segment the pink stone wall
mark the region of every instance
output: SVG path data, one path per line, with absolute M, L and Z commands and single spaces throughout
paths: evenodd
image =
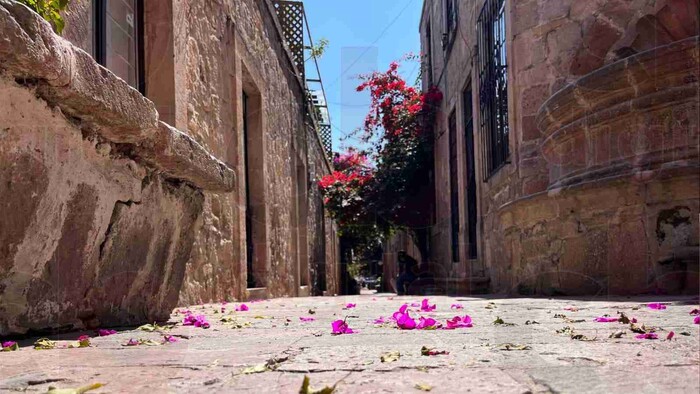
M 585 134 L 587 139 L 572 139 L 557 153 L 569 163 L 585 163 L 606 157 L 622 143 L 631 139 L 636 142 L 624 159 L 628 169 L 626 181 L 606 183 L 603 171 L 588 180 L 601 183 L 589 189 L 571 187 L 559 195 L 555 181 L 564 169 L 547 153 L 549 144 L 537 118 L 545 102 L 562 89 L 587 75 L 630 56 L 698 34 L 698 1 L 646 0 L 632 1 L 506 0 L 510 150 L 509 163 L 486 180 L 482 180 L 482 140 L 479 130 L 479 79 L 475 68 L 476 22 L 484 1 L 459 2 L 459 27 L 444 49 L 440 42 L 444 26 L 444 2 L 426 0 L 421 24 L 422 48 L 427 49 L 426 26 L 430 23 L 433 37 L 432 78 L 445 94 L 441 117 L 436 123 L 435 177 L 436 181 L 436 219 L 432 235 L 431 260 L 443 265 L 455 277 L 484 276 L 491 281 L 492 291 L 549 293 L 642 292 L 657 285 L 675 292 L 692 291 L 693 275 L 697 275 L 697 264 L 679 262 L 677 283 L 661 284 L 663 253 L 659 254 L 652 224 L 678 206 L 683 217 L 697 205 L 697 161 L 698 153 L 697 124 L 684 115 L 696 110 L 697 96 L 674 97 L 668 110 L 652 110 L 635 116 L 632 124 L 641 125 L 624 137 L 609 132 L 628 124 L 630 119 L 600 128 L 595 137 Z M 457 114 L 458 146 L 464 147 L 462 91 L 471 84 L 473 88 L 473 103 L 477 182 L 479 259 L 452 264 L 450 250 L 449 152 L 447 118 L 453 110 Z M 645 169 L 647 151 L 639 145 L 648 146 L 662 134 L 677 136 L 667 140 L 665 148 L 684 151 L 681 167 L 695 169 L 648 179 L 636 173 Z M 460 207 L 459 211 L 461 256 L 466 256 L 466 157 L 464 149 L 459 149 Z M 624 104 L 630 97 L 611 97 L 599 88 L 584 91 L 585 101 L 575 94 L 571 105 L 585 108 L 594 100 L 609 100 L 606 105 Z M 643 263 L 633 263 L 636 258 L 615 252 L 614 242 L 644 245 Z M 691 213 L 685 228 L 696 236 L 678 238 L 678 251 L 697 246 L 697 217 Z M 690 55 L 682 84 L 690 90 L 697 86 L 697 56 Z M 650 187 L 668 191 L 656 196 L 653 204 L 643 199 L 630 200 L 629 189 L 642 193 Z M 644 273 L 631 285 L 613 284 L 613 278 L 631 270 Z M 579 193 L 590 197 L 565 217 L 561 216 L 564 206 Z M 610 210 L 598 212 L 596 193 L 601 199 L 612 198 Z M 576 214 L 604 219 L 579 226 Z M 630 78 L 624 73 L 610 77 L 610 83 L 625 83 Z M 585 284 L 592 275 L 600 285 L 596 290 Z M 559 226 L 579 229 L 568 238 Z M 603 263 L 594 276 L 584 267 Z M 552 272 L 573 271 L 566 281 Z M 674 153 L 659 160 L 666 163 L 674 162 L 678 155 Z M 628 205 L 637 206 L 636 214 L 628 213 Z M 641 190 L 635 176 L 645 180 Z M 645 209 L 650 205 L 659 206 L 655 212 Z M 670 58 L 662 56 L 657 62 L 668 62 Z M 593 151 L 579 148 L 593 144 Z M 424 68 L 424 85 L 429 75 Z

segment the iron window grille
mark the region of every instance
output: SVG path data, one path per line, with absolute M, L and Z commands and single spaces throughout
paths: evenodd
M 457 30 L 458 10 L 458 3 L 454 0 L 445 0 L 445 31 L 443 35 L 442 43 L 443 49 L 449 52 L 452 43 Z
M 482 133 L 483 175 L 485 181 L 508 162 L 509 156 L 509 136 L 508 113 L 507 82 L 506 34 L 505 15 L 505 0 L 487 0 L 481 11 L 477 22 L 478 50 L 480 128 Z

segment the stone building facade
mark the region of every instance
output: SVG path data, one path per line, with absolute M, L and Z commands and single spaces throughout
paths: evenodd
M 307 97 L 305 83 L 285 41 L 273 1 L 73 0 L 64 16 L 66 25 L 61 38 L 37 15 L 13 0 L 0 0 L 0 218 L 0 333 L 131 324 L 166 318 L 175 305 L 236 299 L 331 294 L 338 292 L 339 267 L 335 224 L 327 218 L 315 181 L 331 170 Z
M 452 284 L 466 291 L 476 291 L 475 282 L 487 282 L 491 292 L 522 294 L 574 294 L 698 293 L 698 210 L 700 185 L 698 117 L 698 0 L 608 0 L 604 1 L 542 0 L 425 0 L 420 28 L 423 57 L 423 86 L 437 85 L 446 95 L 435 128 L 435 208 L 429 260 L 441 267 L 447 289 Z

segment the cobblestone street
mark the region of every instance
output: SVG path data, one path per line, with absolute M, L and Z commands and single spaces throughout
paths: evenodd
M 572 299 L 504 299 L 429 297 L 429 303 L 438 307 L 430 313 L 411 306 L 411 317 L 430 316 L 442 323 L 457 315 L 470 315 L 474 327 L 451 330 L 398 330 L 394 322 L 377 326 L 375 318 L 388 318 L 405 303 L 416 305 L 422 299 L 381 294 L 352 297 L 280 299 L 248 303 L 249 311 L 233 311 L 240 303 L 220 304 L 189 307 L 194 314 L 206 314 L 210 329 L 182 325 L 182 309 L 173 313 L 170 322 L 179 324 L 163 333 L 174 336 L 178 342 L 161 344 L 164 334 L 126 328 L 111 336 L 91 338 L 91 347 L 60 349 L 83 333 L 94 337 L 93 331 L 57 338 L 56 350 L 35 350 L 31 347 L 37 338 L 22 340 L 18 351 L 0 353 L 0 388 L 4 391 L 44 392 L 48 387 L 75 388 L 96 383 L 105 385 L 93 392 L 258 392 L 298 393 L 306 374 L 313 390 L 335 385 L 338 393 L 371 392 L 496 392 L 500 393 L 589 392 L 697 393 L 700 388 L 698 327 L 689 312 L 698 307 L 698 298 Z M 638 320 L 636 327 L 656 327 L 657 340 L 637 339 L 627 323 L 593 321 L 602 316 L 619 317 L 618 311 Z M 355 334 L 331 335 L 331 321 L 344 318 Z M 652 310 L 645 304 L 658 301 L 667 305 L 666 310 Z M 154 340 L 137 346 L 123 346 L 131 339 Z M 450 354 L 421 355 L 423 347 Z M 452 304 L 461 304 L 464 309 L 451 309 Z M 665 340 L 672 330 L 675 334 L 672 340 Z M 306 323 L 299 318 L 315 318 Z M 493 324 L 499 317 L 503 324 Z M 357 305 L 345 310 L 348 303 Z

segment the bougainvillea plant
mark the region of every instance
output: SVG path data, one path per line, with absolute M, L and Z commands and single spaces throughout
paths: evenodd
M 65 25 L 61 12 L 65 11 L 70 1 L 71 0 L 18 0 L 18 2 L 24 4 L 50 23 L 56 32 L 60 35 Z
M 362 82 L 357 88 L 357 92 L 368 91 L 370 95 L 370 108 L 360 132 L 363 140 L 370 147 L 364 151 L 350 150 L 343 154 L 336 154 L 333 164 L 335 171 L 319 182 L 327 208 L 338 221 L 342 235 L 366 235 L 373 233 L 384 237 L 397 228 L 411 229 L 415 236 L 418 230 L 427 227 L 426 218 L 430 217 L 431 188 L 425 186 L 431 172 L 433 141 L 432 124 L 443 95 L 435 86 L 423 91 L 407 84 L 398 72 L 399 64 L 393 61 L 386 72 L 376 72 L 362 77 Z

